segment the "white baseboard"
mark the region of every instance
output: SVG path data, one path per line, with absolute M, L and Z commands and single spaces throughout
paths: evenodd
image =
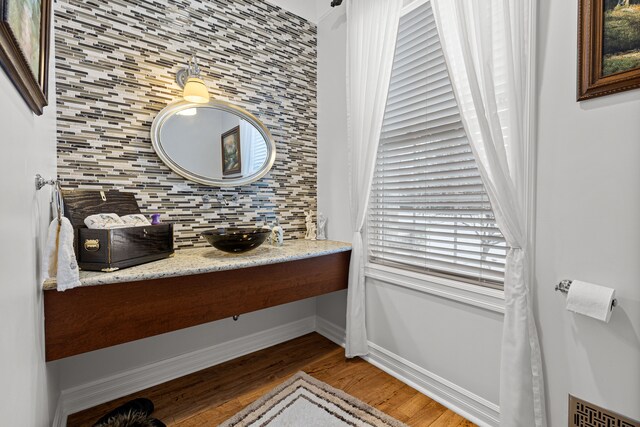
M 316 332 L 317 332 L 335 343 L 343 347 L 345 346 L 345 329 L 323 318 L 318 316 L 316 319 Z
M 369 342 L 370 353 L 364 359 L 460 415 L 480 426 L 487 427 L 499 427 L 499 407 L 493 403 L 414 364 L 389 351 Z
M 66 417 L 63 413 L 63 409 L 62 398 L 63 397 L 59 396 L 57 403 L 55 412 L 53 420 L 51 425 L 54 427 L 64 427 L 66 424 Z
M 65 427 L 68 415 L 135 392 L 145 389 L 236 358 L 295 338 L 316 330 L 316 316 L 311 316 L 306 318 L 270 329 L 262 331 L 203 349 L 151 364 L 62 391 L 58 403 L 52 427 Z
M 369 341 L 370 354 L 363 359 L 386 372 L 467 419 L 482 427 L 499 427 L 499 406 L 407 360 Z M 317 332 L 339 345 L 344 346 L 345 340 L 345 333 L 344 329 L 318 316 L 316 322 Z

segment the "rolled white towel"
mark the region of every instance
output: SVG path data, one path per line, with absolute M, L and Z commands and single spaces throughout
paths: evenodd
M 150 226 L 151 222 L 142 214 L 131 214 L 129 215 L 121 216 L 120 219 L 128 226 Z
M 57 283 L 57 291 L 63 291 L 80 285 L 79 274 L 79 270 L 73 247 L 74 235 L 73 227 L 70 222 L 66 217 L 62 217 L 60 223 L 57 218 L 51 222 L 48 232 L 47 243 L 43 265 L 43 274 L 44 280 L 55 278 Z
M 87 227 L 91 229 L 107 229 L 123 227 L 128 226 L 123 221 L 117 214 L 113 213 L 102 213 L 98 214 L 92 215 L 85 218 L 84 222 Z

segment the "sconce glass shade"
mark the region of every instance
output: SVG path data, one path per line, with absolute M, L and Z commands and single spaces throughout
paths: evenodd
M 186 82 L 183 91 L 183 98 L 189 102 L 198 103 L 208 103 L 210 98 L 207 87 L 204 82 L 200 78 L 194 77 L 189 77 Z

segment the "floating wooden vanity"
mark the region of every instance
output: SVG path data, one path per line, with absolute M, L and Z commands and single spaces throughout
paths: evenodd
M 63 292 L 57 292 L 54 282 L 45 283 L 44 301 L 45 321 L 46 360 L 50 361 L 246 313 L 324 294 L 347 288 L 348 274 L 351 246 L 342 242 L 294 240 L 285 242 L 283 247 L 263 246 L 251 252 L 237 255 L 227 254 L 212 248 L 203 248 L 179 250 L 174 257 L 110 273 L 81 272 L 82 286 Z

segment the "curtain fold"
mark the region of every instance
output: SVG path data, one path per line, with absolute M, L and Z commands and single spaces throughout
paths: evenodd
M 241 172 L 243 176 L 248 176 L 252 174 L 254 170 L 254 145 L 255 133 L 257 132 L 251 124 L 245 120 L 240 120 L 240 132 L 241 154 Z
M 511 427 L 543 427 L 547 425 L 546 418 L 540 348 L 532 305 L 530 274 L 531 237 L 528 233 L 525 211 L 527 193 L 526 164 L 525 160 L 533 143 L 529 133 L 531 124 L 530 67 L 533 56 L 531 30 L 534 23 L 535 0 L 488 0 L 479 2 L 474 0 L 432 0 L 439 32 L 463 122 L 498 224 L 510 248 L 506 261 L 504 289 L 505 295 L 505 310 L 501 354 L 500 383 L 500 411 L 501 425 Z
M 393 63 L 402 0 L 350 0 L 346 2 L 347 10 L 347 107 L 349 162 L 349 175 L 351 218 L 353 233 L 347 304 L 346 339 L 346 357 L 365 356 L 368 352 L 365 318 L 365 288 L 364 267 L 366 258 L 363 235 L 373 176 Z

